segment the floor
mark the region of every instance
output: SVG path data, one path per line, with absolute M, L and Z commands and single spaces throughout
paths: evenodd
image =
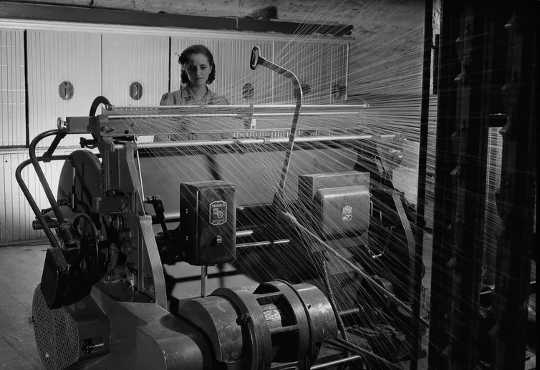
M 36 347 L 31 319 L 31 303 L 34 289 L 40 280 L 46 246 L 39 246 L 19 247 L 0 247 L 0 254 L 0 369 L 21 370 L 43 368 Z

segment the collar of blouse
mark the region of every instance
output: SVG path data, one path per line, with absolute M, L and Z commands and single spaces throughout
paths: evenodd
M 183 86 L 181 90 L 181 97 L 183 101 L 190 102 L 205 102 L 209 99 L 210 91 L 207 86 L 205 92 L 201 97 L 197 99 L 194 95 L 192 91 L 187 86 Z

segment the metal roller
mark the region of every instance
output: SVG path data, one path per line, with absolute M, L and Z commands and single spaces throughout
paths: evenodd
M 337 337 L 337 326 L 335 313 L 325 295 L 314 285 L 304 283 L 292 285 L 284 281 L 273 281 L 260 284 L 255 290 L 219 288 L 207 297 L 187 300 L 180 302 L 177 315 L 191 322 L 205 333 L 210 341 L 217 361 L 223 363 L 227 368 L 256 369 L 269 369 L 272 364 L 287 363 L 295 363 L 298 369 L 309 369 L 317 358 L 322 342 Z

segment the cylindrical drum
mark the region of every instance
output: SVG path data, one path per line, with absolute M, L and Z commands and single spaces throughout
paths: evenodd
M 318 288 L 310 284 L 302 284 L 292 285 L 284 281 L 273 281 L 261 284 L 253 291 L 244 288 L 235 290 L 220 288 L 207 297 L 188 300 L 180 303 L 178 314 L 190 321 L 206 333 L 212 344 L 217 361 L 224 363 L 229 367 L 237 367 L 256 370 L 269 368 L 274 363 L 285 363 L 296 362 L 299 369 L 308 369 L 317 358 L 320 347 L 324 340 L 336 337 L 338 332 L 335 314 L 328 299 Z

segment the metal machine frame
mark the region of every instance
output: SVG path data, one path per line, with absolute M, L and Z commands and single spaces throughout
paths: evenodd
M 442 1 L 438 83 L 439 91 L 438 107 L 433 262 L 429 359 L 429 369 L 471 369 L 481 367 L 495 369 L 525 369 L 527 332 L 532 319 L 535 327 L 536 316 L 527 313 L 529 296 L 536 284 L 530 273 L 536 236 L 535 220 L 536 194 L 536 104 L 538 88 L 538 58 L 537 37 L 538 5 L 533 2 L 500 3 L 489 7 L 485 2 Z M 496 204 L 503 226 L 498 244 L 490 247 L 497 250 L 497 266 L 489 266 L 496 277 L 494 286 L 484 286 L 482 279 L 482 257 L 485 252 L 483 240 L 484 232 L 488 131 L 489 127 L 498 127 L 503 137 L 501 176 L 501 187 Z
M 44 230 L 53 247 L 68 246 L 72 237 L 69 230 L 69 221 L 63 213 L 44 177 L 39 162 L 68 159 L 70 156 L 55 156 L 54 151 L 62 138 L 69 134 L 93 133 L 94 140 L 81 139 L 82 146 L 99 147 L 103 168 L 103 194 L 110 188 L 131 195 L 130 201 L 124 204 L 114 199 L 114 194 L 107 199 L 93 199 L 96 209 L 105 213 L 128 207 L 133 216 L 128 219 L 128 229 L 137 231 L 133 237 L 138 246 L 133 257 L 137 262 L 137 276 L 134 286 L 138 292 L 146 292 L 154 302 L 165 310 L 169 308 L 160 252 L 152 225 L 177 219 L 178 215 L 162 215 L 162 220 L 145 214 L 144 207 L 145 198 L 143 194 L 138 160 L 149 151 L 154 155 L 187 155 L 199 153 L 217 153 L 242 152 L 262 149 L 266 151 L 281 150 L 287 145 L 291 156 L 294 143 L 294 149 L 343 148 L 373 139 L 374 135 L 360 132 L 356 129 L 311 129 L 299 130 L 295 138 L 287 137 L 287 130 L 277 137 L 268 137 L 266 131 L 241 130 L 234 133 L 232 139 L 201 140 L 196 137 L 186 141 L 137 144 L 133 140 L 133 136 L 148 134 L 147 126 L 152 126 L 152 134 L 169 134 L 175 131 L 162 125 L 153 126 L 153 122 L 163 117 L 206 117 L 233 116 L 248 120 L 253 117 L 294 115 L 295 106 L 229 106 L 225 107 L 193 107 L 121 108 L 107 107 L 100 117 L 70 117 L 64 122 L 59 122 L 59 129 L 45 132 L 32 141 L 30 148 L 30 159 L 22 163 L 17 170 L 16 176 L 36 215 L 38 222 L 35 226 Z M 39 209 L 21 176 L 21 172 L 29 163 L 33 165 L 44 188 L 52 207 L 47 216 Z M 411 271 L 413 267 L 414 239 L 406 213 L 396 190 L 391 190 L 390 197 L 396 208 L 396 217 L 401 220 L 407 240 Z M 357 115 L 366 106 L 303 106 L 303 115 Z M 367 279 L 373 287 L 407 312 L 411 311 L 410 307 L 363 271 L 347 260 L 342 260 Z M 34 153 L 39 141 L 50 136 L 55 136 L 51 146 L 41 158 Z M 92 289 L 92 297 L 103 303 L 107 300 L 103 285 Z M 354 355 L 338 361 L 332 359 L 329 363 L 334 364 L 361 359 L 362 355 Z M 239 243 L 236 248 L 245 248 L 258 245 L 262 242 Z M 119 318 L 111 311 L 111 320 L 126 321 Z M 54 235 L 51 228 L 57 228 L 61 241 Z M 337 251 L 330 249 L 330 253 L 342 258 Z M 281 183 L 285 182 L 286 172 L 282 172 Z M 207 131 L 202 134 L 212 137 L 212 132 Z M 270 241 L 270 245 L 278 245 L 279 241 Z M 151 283 L 144 277 L 151 274 Z M 323 368 L 321 363 L 314 368 Z M 279 202 L 277 207 L 281 208 L 283 204 Z M 159 315 L 167 315 L 166 310 Z M 292 222 L 298 222 L 293 216 Z M 260 137 L 253 137 L 255 132 Z
M 61 140 L 68 134 L 92 133 L 94 140 L 81 139 L 82 146 L 99 148 L 103 171 L 103 194 L 107 194 L 107 189 L 114 189 L 130 195 L 130 200 L 123 204 L 112 193 L 108 199 L 94 198 L 94 207 L 102 213 L 131 209 L 126 228 L 135 231 L 132 238 L 138 246 L 131 258 L 137 261 L 137 274 L 133 286 L 139 293 L 143 293 L 164 310 L 153 309 L 155 316 L 169 317 L 166 285 L 160 254 L 153 225 L 161 222 L 155 217 L 146 214 L 144 209 L 145 198 L 143 194 L 138 160 L 149 151 L 154 155 L 171 155 L 171 147 L 176 155 L 187 155 L 197 153 L 224 153 L 262 149 L 266 151 L 283 150 L 285 144 L 289 149 L 289 159 L 293 149 L 307 149 L 355 146 L 357 142 L 373 139 L 374 135 L 360 132 L 356 129 L 311 129 L 299 130 L 293 138 L 287 136 L 287 130 L 277 137 L 268 137 L 266 130 L 258 131 L 258 137 L 253 137 L 257 130 L 238 130 L 231 139 L 203 140 L 193 137 L 189 140 L 174 142 L 161 142 L 138 144 L 133 140 L 134 136 L 148 134 L 149 125 L 154 135 L 164 135 L 174 133 L 171 129 L 155 123 L 162 117 L 236 117 L 247 121 L 253 117 L 276 116 L 295 116 L 295 106 L 160 107 L 152 108 L 116 108 L 107 106 L 102 115 L 86 117 L 68 117 L 65 122 L 59 122 L 59 128 L 42 133 L 31 142 L 30 149 L 30 159 L 22 163 L 17 170 L 16 177 L 37 218 L 35 226 L 44 230 L 52 246 L 57 248 L 69 246 L 74 238 L 70 231 L 70 219 L 64 213 L 54 196 L 44 176 L 39 162 L 69 159 L 69 156 L 57 156 L 53 154 Z M 29 163 L 33 165 L 44 188 L 52 208 L 45 212 L 39 209 L 21 176 L 22 171 Z M 104 311 L 111 321 L 117 321 L 111 328 L 128 326 L 127 319 L 117 317 L 110 296 L 116 294 L 101 285 L 92 288 L 91 296 L 103 307 L 110 307 Z M 356 115 L 367 106 L 303 106 L 303 115 Z M 391 196 L 397 208 L 396 213 L 404 225 L 407 237 L 410 260 L 413 261 L 414 238 L 399 196 L 394 189 Z M 344 261 L 371 280 L 374 289 L 378 290 L 408 312 L 411 308 L 383 286 L 348 261 Z M 148 298 L 141 297 L 141 304 L 117 302 L 133 313 L 127 316 L 147 315 L 136 307 L 147 304 Z M 43 138 L 54 136 L 54 140 L 43 156 L 37 157 L 35 153 L 36 147 Z M 332 356 L 328 366 L 361 359 L 363 355 L 354 355 L 338 360 Z M 237 248 L 246 248 L 261 242 L 238 243 Z M 162 222 L 174 221 L 177 215 L 164 215 Z M 281 176 L 283 186 L 286 178 L 286 170 Z M 322 362 L 312 368 L 325 367 Z M 212 137 L 212 132 L 206 131 L 204 135 Z M 58 230 L 58 237 L 52 232 L 53 228 Z M 277 207 L 281 208 L 283 204 L 279 202 Z
M 537 32 L 531 19 L 538 7 L 533 4 L 509 4 L 486 13 L 486 7 L 461 1 L 442 1 L 442 24 L 435 79 L 439 94 L 437 132 L 433 271 L 431 289 L 429 367 L 436 369 L 473 369 L 486 361 L 477 345 L 485 338 L 490 339 L 491 367 L 496 369 L 523 368 L 526 348 L 527 307 L 525 303 L 535 282 L 530 280 L 530 266 L 537 229 L 533 223 L 536 204 L 536 146 L 537 47 Z M 36 226 L 43 229 L 53 247 L 59 248 L 73 242 L 69 220 L 62 211 L 48 185 L 39 162 L 69 159 L 69 156 L 55 156 L 54 152 L 60 141 L 67 134 L 93 133 L 95 139 L 82 142 L 83 146 L 99 148 L 105 168 L 115 168 L 104 173 L 104 187 L 124 188 L 133 197 L 127 204 L 115 203 L 113 195 L 102 207 L 131 207 L 130 229 L 135 230 L 137 270 L 151 274 L 153 282 L 149 287 L 141 272 L 133 285 L 141 292 L 147 291 L 155 303 L 118 302 L 97 285 L 92 288 L 91 296 L 111 320 L 111 338 L 119 344 L 111 354 L 119 364 L 127 358 L 143 364 L 162 353 L 170 354 L 174 363 L 174 349 L 203 338 L 186 335 L 191 324 L 167 312 L 167 294 L 159 248 L 151 225 L 176 219 L 177 215 L 163 215 L 153 218 L 144 214 L 144 200 L 137 160 L 146 150 L 161 155 L 178 155 L 193 153 L 223 153 L 260 148 L 275 150 L 289 144 L 288 158 L 294 149 L 350 145 L 360 141 L 369 142 L 373 135 L 351 130 L 341 132 L 316 129 L 295 132 L 295 127 L 278 136 L 253 135 L 247 130 L 227 139 L 202 139 L 195 137 L 179 142 L 137 144 L 131 139 L 138 135 L 175 134 L 158 123 L 163 116 L 235 117 L 246 120 L 265 115 L 297 117 L 301 107 L 303 115 L 352 114 L 365 107 L 337 106 L 291 106 L 164 107 L 138 110 L 108 107 L 100 117 L 72 117 L 56 129 L 40 134 L 30 143 L 30 158 L 17 168 L 16 177 L 38 220 Z M 419 349 L 421 268 L 423 218 L 427 141 L 432 1 L 426 7 L 422 117 L 416 239 L 397 193 L 385 177 L 377 171 L 375 162 L 358 164 L 358 168 L 375 174 L 378 183 L 388 186 L 378 194 L 389 197 L 404 229 L 410 256 L 412 309 L 374 280 L 370 285 L 406 311 L 417 325 L 412 331 L 413 351 Z M 484 292 L 481 282 L 482 236 L 484 221 L 487 129 L 502 125 L 504 137 L 502 175 L 503 184 L 498 205 L 505 227 L 498 247 L 497 280 L 494 288 Z M 314 364 L 310 369 L 319 369 L 374 357 L 345 339 L 337 339 L 332 342 L 343 351 L 326 361 Z M 47 215 L 39 209 L 21 175 L 22 169 L 32 163 L 52 208 Z M 492 322 L 483 320 L 480 314 L 483 300 L 488 294 L 493 303 Z M 41 158 L 36 156 L 36 145 L 48 136 L 56 136 L 50 147 Z M 280 71 L 254 52 L 251 62 L 253 68 L 260 64 Z M 241 243 L 237 246 L 246 248 L 262 243 L 276 247 L 281 240 Z M 505 107 L 501 110 L 493 87 L 503 87 Z M 503 63 L 495 57 L 501 39 L 508 58 Z M 284 211 L 283 194 L 276 197 L 275 208 Z M 280 189 L 286 181 L 288 159 L 286 158 Z M 291 363 L 274 368 L 289 368 L 299 365 Z M 292 215 L 285 215 L 292 223 L 299 221 Z M 193 357 L 209 355 L 194 351 Z M 411 370 L 418 366 L 414 355 Z M 53 234 L 52 228 L 57 229 L 59 238 Z M 164 360 L 160 367 L 171 366 Z M 103 358 L 91 360 L 99 363 Z
M 366 358 L 392 368 L 396 365 L 350 341 L 342 315 L 360 313 L 358 309 L 339 311 L 334 297 L 326 260 L 328 252 L 357 273 L 378 295 L 388 299 L 398 316 L 412 324 L 422 322 L 408 304 L 414 302 L 413 271 L 421 277 L 420 268 L 414 257 L 415 238 L 400 196 L 385 171 L 376 144 L 356 146 L 376 137 L 372 134 L 362 132 L 357 127 L 326 129 L 316 128 L 297 130 L 300 110 L 304 116 L 349 116 L 359 114 L 367 105 L 302 106 L 302 88 L 295 74 L 264 59 L 254 47 L 250 63 L 252 70 L 261 65 L 292 79 L 297 105 L 201 106 L 114 108 L 106 98 L 98 97 L 92 104 L 89 117 L 71 117 L 59 122 L 58 129 L 39 134 L 30 145 L 30 158 L 17 168 L 16 177 L 37 218 L 36 227 L 44 230 L 53 248 L 47 252 L 41 287 L 37 289 L 34 299 L 36 312 L 49 312 L 43 305 L 44 299 L 50 310 L 77 303 L 90 293 L 89 306 L 103 310 L 104 316 L 96 312 L 95 323 L 108 317 L 111 333 L 87 339 L 81 348 L 83 354 L 101 353 L 111 345 L 111 356 L 102 360 L 111 365 L 119 363 L 133 348 L 132 340 L 135 335 L 137 347 L 144 342 L 145 346 L 137 349 L 135 367 L 150 361 L 162 361 L 161 368 L 175 368 L 179 366 L 211 367 L 211 354 L 203 353 L 213 346 L 216 361 L 226 362 L 231 370 L 245 365 L 254 370 L 261 368 L 321 368 Z M 279 182 L 272 204 L 235 208 L 233 240 L 247 236 L 252 238 L 235 246 L 239 249 L 267 245 L 276 247 L 290 243 L 288 239 L 276 240 L 283 232 L 287 223 L 323 249 L 317 251 L 310 245 L 307 252 L 321 271 L 328 299 L 315 286 L 280 282 L 263 283 L 254 292 L 219 289 L 205 299 L 206 266 L 204 262 L 201 271 L 201 301 L 175 301 L 169 291 L 162 263 L 180 261 L 183 252 L 171 256 L 169 252 L 180 240 L 174 230 L 168 230 L 167 223 L 181 220 L 180 215 L 166 215 L 159 199 L 145 197 L 140 160 L 145 155 L 159 156 L 205 154 L 214 179 L 221 177 L 212 155 L 222 153 L 284 150 L 285 154 Z M 405 251 L 390 251 L 395 264 L 404 265 L 408 277 L 397 293 L 340 254 L 307 225 L 301 224 L 294 213 L 299 211 L 309 212 L 309 204 L 291 206 L 290 201 L 285 199 L 285 188 L 293 150 L 301 149 L 334 148 L 346 149 L 357 156 L 354 169 L 370 172 L 375 184 L 365 191 L 374 196 L 370 213 L 379 212 L 380 225 L 397 224 L 388 232 L 405 246 Z M 202 140 L 191 132 L 184 140 L 139 144 L 135 138 L 146 135 L 176 135 L 178 123 L 200 118 L 215 120 L 236 119 L 252 122 L 255 117 L 283 117 L 292 116 L 291 128 L 281 133 L 271 130 L 237 130 L 225 137 L 218 132 L 206 131 Z M 52 193 L 38 162 L 67 159 L 60 179 L 68 179 L 71 189 L 63 189 L 69 196 L 60 204 Z M 272 365 L 272 357 L 287 350 L 273 348 L 272 332 L 282 336 L 287 332 L 299 341 L 302 351 L 292 353 L 292 359 L 305 352 L 306 358 Z M 21 176 L 22 171 L 29 163 L 33 165 L 52 208 L 41 212 Z M 121 246 L 127 243 L 123 257 L 135 265 L 129 288 L 107 283 L 101 279 L 116 268 Z M 93 140 L 81 139 L 82 148 L 98 148 L 102 163 L 89 151 L 76 151 L 70 156 L 54 156 L 55 149 L 67 134 L 92 134 Z M 262 241 L 253 238 L 254 230 L 236 230 L 236 213 L 241 221 L 251 218 L 246 213 L 259 220 L 269 217 L 278 236 L 264 236 Z M 241 326 L 248 358 L 227 362 L 233 352 L 224 355 L 221 351 L 244 343 L 225 343 L 227 335 L 220 339 L 220 330 L 230 331 L 235 323 Z M 118 342 L 130 342 L 131 346 L 115 346 L 114 341 L 125 326 L 136 326 L 136 332 Z M 40 141 L 54 135 L 53 142 L 42 157 L 36 157 L 36 148 Z M 320 344 L 324 339 L 339 349 L 321 354 L 323 361 L 316 363 Z M 380 273 L 384 263 L 374 261 L 387 253 L 383 251 L 371 256 L 374 262 L 373 271 Z M 334 324 L 339 328 L 342 338 L 331 338 Z M 155 215 L 147 215 L 145 203 L 153 204 Z M 37 329 L 46 334 L 48 324 L 39 323 Z M 95 116 L 99 104 L 106 104 L 102 114 Z M 163 232 L 155 234 L 153 224 L 160 224 Z M 236 307 L 227 314 L 224 304 Z M 131 312 L 118 317 L 118 309 Z M 279 298 L 283 301 L 276 307 L 272 301 Z M 291 311 L 296 318 L 282 317 Z M 178 353 L 179 348 L 194 358 Z M 218 311 L 212 311 L 214 303 L 219 305 Z M 200 318 L 207 314 L 211 323 Z M 96 344 L 104 335 L 109 339 Z M 287 328 L 285 322 L 296 323 Z M 56 228 L 58 238 L 51 232 Z M 81 188 L 77 194 L 77 180 Z M 201 329 L 207 337 L 200 336 Z M 281 359 L 291 359 L 290 354 Z

